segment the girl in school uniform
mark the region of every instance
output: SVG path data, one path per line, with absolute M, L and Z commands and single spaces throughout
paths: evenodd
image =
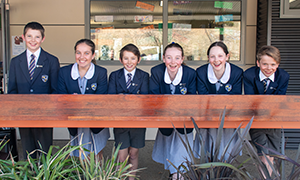
M 60 69 L 58 81 L 58 90 L 60 94 L 106 94 L 108 85 L 107 82 L 107 70 L 104 68 L 93 64 L 92 61 L 95 55 L 95 45 L 92 40 L 86 39 L 80 39 L 75 45 L 75 55 L 76 63 L 63 67 Z M 105 146 L 107 141 L 110 136 L 108 128 L 68 128 L 72 140 L 70 144 L 74 146 L 82 144 L 87 144 L 83 148 L 94 152 L 100 159 L 102 156 L 102 150 Z M 71 155 L 79 156 L 79 151 L 74 151 Z M 90 152 L 85 152 L 86 155 Z
M 240 68 L 228 62 L 229 58 L 229 53 L 227 47 L 222 41 L 212 43 L 208 49 L 207 54 L 209 63 L 197 68 L 196 72 L 197 74 L 197 88 L 198 94 L 242 94 L 242 84 L 243 70 Z M 209 129 L 201 129 L 200 131 L 207 148 L 209 148 L 204 151 L 211 153 L 211 147 L 213 142 L 214 146 L 213 152 L 215 150 L 215 145 L 217 134 L 218 129 L 214 128 Z M 220 159 L 226 145 L 229 141 L 234 133 L 235 129 L 228 129 L 223 128 L 223 134 L 219 150 L 218 158 Z M 225 161 L 229 156 L 234 144 L 237 140 L 238 136 L 236 136 L 230 146 L 225 156 Z M 200 142 L 198 142 L 198 137 L 195 140 L 195 151 L 196 155 L 200 155 Z
M 164 50 L 163 57 L 163 63 L 152 68 L 151 71 L 151 75 L 149 85 L 149 90 L 150 94 L 179 94 L 183 95 L 190 94 L 196 94 L 196 75 L 195 70 L 183 64 L 184 54 L 183 49 L 180 45 L 176 43 L 172 43 L 167 46 Z M 169 169 L 172 179 L 177 179 L 178 175 L 180 178 L 178 179 L 184 179 L 177 174 L 177 170 L 167 161 L 167 158 L 171 162 L 177 167 L 187 159 L 190 159 L 188 153 L 179 137 L 180 136 L 185 140 L 184 129 L 182 128 L 178 128 L 177 131 L 181 134 L 179 135 L 175 132 L 173 128 L 159 128 L 156 138 L 153 150 L 152 157 L 154 161 L 164 164 L 165 169 Z M 188 140 L 190 145 L 193 146 L 193 137 L 192 128 L 188 128 L 187 131 Z

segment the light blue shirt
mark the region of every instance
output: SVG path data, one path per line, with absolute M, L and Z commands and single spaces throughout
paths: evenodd
M 71 76 L 73 80 L 78 80 L 78 85 L 81 92 L 81 94 L 85 94 L 86 87 L 88 79 L 91 79 L 93 77 L 95 69 L 95 66 L 92 62 L 88 70 L 83 78 L 81 78 L 79 72 L 78 68 L 78 64 L 76 63 L 74 64 L 73 64 L 71 72 Z

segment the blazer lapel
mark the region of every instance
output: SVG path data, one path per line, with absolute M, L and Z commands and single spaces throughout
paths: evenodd
M 264 94 L 264 87 L 263 82 L 262 82 L 258 79 L 256 77 L 255 82 L 257 88 L 258 94 Z
M 118 74 L 118 81 L 120 85 L 123 89 L 124 92 L 127 92 L 128 91 L 126 85 L 126 79 L 124 73 L 124 69 L 121 69 Z
M 140 70 L 139 72 L 137 68 L 134 76 L 134 77 L 132 81 L 132 84 L 129 89 L 129 93 L 133 94 L 137 94 L 139 90 L 141 81 L 141 77 Z
M 41 50 L 40 55 L 38 60 L 37 63 L 36 67 L 35 67 L 33 76 L 32 83 L 34 83 L 38 77 L 39 77 L 41 72 L 44 67 L 45 63 L 44 63 L 47 59 L 42 49 Z M 46 78 L 48 78 L 47 76 Z
M 273 94 L 274 90 L 275 92 L 278 86 L 278 84 L 279 83 L 275 82 L 270 81 L 270 83 L 266 92 L 266 94 Z
M 257 67 L 256 66 L 255 73 L 255 78 L 254 82 L 256 86 L 258 93 L 259 94 L 264 94 L 264 87 L 263 82 L 261 82 L 259 77 L 260 69 Z
M 28 83 L 32 83 L 31 82 L 29 74 L 27 59 L 26 51 L 21 55 L 20 60 L 20 67 L 24 75 L 24 76 L 28 82 Z
M 78 79 L 74 80 L 72 78 L 72 87 L 69 89 L 74 89 L 75 91 L 75 93 L 80 94 L 81 94 L 80 87 L 79 89 Z M 88 81 L 87 83 L 87 88 L 88 86 Z M 85 89 L 85 93 L 86 95 L 86 91 Z
M 216 88 L 216 84 L 212 84 L 209 82 L 208 83 L 209 88 L 210 90 L 208 91 L 213 93 L 211 94 L 217 94 Z M 219 91 L 221 91 L 222 88 L 221 85 Z M 219 93 L 220 93 L 221 92 L 219 92 Z

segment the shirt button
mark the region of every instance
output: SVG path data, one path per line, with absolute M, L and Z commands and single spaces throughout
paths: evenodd
M 30 89 L 30 92 L 33 92 L 33 89 Z

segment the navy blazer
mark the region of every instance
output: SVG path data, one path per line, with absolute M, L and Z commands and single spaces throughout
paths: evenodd
M 215 84 L 211 84 L 208 79 L 208 64 L 206 64 L 196 69 L 197 75 L 197 88 L 198 94 L 242 94 L 242 84 L 243 74 L 243 70 L 237 66 L 230 63 L 229 63 L 231 67 L 230 77 L 228 82 L 226 84 L 222 84 L 218 92 L 216 90 L 216 86 Z
M 95 70 L 94 74 L 92 78 L 87 80 L 86 91 L 85 89 L 85 94 L 106 94 L 107 92 L 107 71 L 105 68 L 95 65 Z M 74 80 L 72 79 L 71 75 L 71 71 L 73 64 L 67 66 L 65 66 L 61 68 L 59 72 L 58 85 L 58 92 L 61 94 L 72 94 L 76 93 L 77 94 L 81 94 L 78 83 L 78 79 Z M 77 128 L 68 128 L 69 131 L 72 136 L 75 136 L 77 133 Z M 96 134 L 100 132 L 103 128 L 90 128 L 92 132 Z M 96 89 L 95 87 L 96 84 Z
M 59 68 L 60 68 L 58 58 L 52 55 L 41 49 L 40 55 L 38 60 L 37 65 L 34 71 L 33 78 L 31 81 L 30 78 L 28 67 L 26 51 L 12 59 L 10 65 L 9 77 L 8 88 L 8 94 L 46 94 L 57 93 L 57 83 Z
M 151 75 L 149 85 L 149 90 L 150 94 L 171 94 L 170 85 L 165 83 L 164 80 L 164 76 L 166 68 L 165 64 L 163 63 L 156 66 L 151 69 Z M 196 94 L 196 74 L 195 70 L 187 66 L 183 65 L 182 64 L 183 69 L 183 73 L 181 81 L 176 87 L 175 85 L 175 94 L 181 94 L 180 88 L 183 86 L 187 88 L 187 90 L 186 94 Z M 159 128 L 160 131 L 163 135 L 168 136 L 172 134 L 173 130 L 173 128 Z M 184 134 L 184 128 L 176 128 L 179 133 Z M 187 133 L 191 133 L 193 130 L 193 128 L 188 128 L 186 129 Z
M 111 73 L 109 77 L 108 94 L 117 94 L 121 93 L 126 94 L 148 94 L 149 86 L 149 74 L 137 68 L 134 76 L 132 80 L 132 83 L 129 89 L 127 89 L 126 84 L 126 79 L 124 73 L 124 68 L 122 68 L 118 70 Z
M 262 80 L 261 82 L 259 76 L 260 68 L 256 66 L 255 66 L 246 70 L 244 74 L 244 90 L 245 94 L 272 94 L 282 95 L 286 94 L 286 91 L 288 86 L 289 78 L 289 74 L 281 68 L 277 68 L 276 72 L 275 73 L 275 80 L 274 82 L 270 81 L 270 83 L 266 92 L 267 93 L 264 93 L 264 86 Z
M 156 66 L 151 69 L 151 75 L 149 84 L 150 88 L 149 90 L 151 95 L 152 94 L 171 94 L 170 85 L 165 83 L 164 80 L 164 76 L 166 67 L 164 63 L 163 63 Z M 187 66 L 183 65 L 182 64 L 183 70 L 183 75 L 180 84 L 175 87 L 175 94 L 181 94 L 180 89 L 184 85 L 187 89 L 187 93 L 185 94 L 196 94 L 196 75 L 195 70 Z
M 106 94 L 107 92 L 107 71 L 105 68 L 95 65 L 95 70 L 94 74 L 92 78 L 87 80 L 86 91 L 85 89 L 85 94 Z M 72 94 L 76 93 L 77 94 L 81 94 L 81 92 L 78 85 L 78 80 L 73 80 L 71 76 L 71 71 L 73 64 L 67 66 L 65 66 L 61 68 L 59 72 L 58 85 L 58 90 L 59 94 Z M 96 82 L 96 88 L 92 88 L 92 84 L 94 86 L 95 84 Z

